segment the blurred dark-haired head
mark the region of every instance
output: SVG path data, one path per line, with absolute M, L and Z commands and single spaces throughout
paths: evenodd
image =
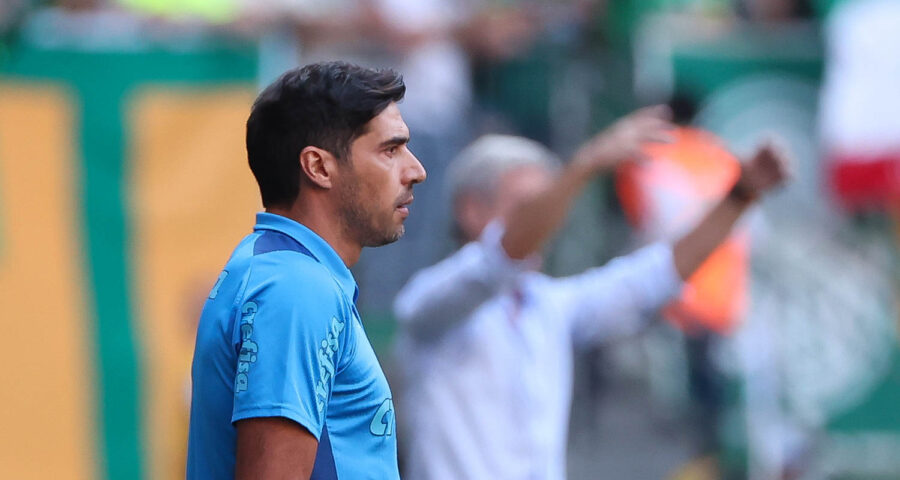
M 347 162 L 351 143 L 365 132 L 365 125 L 393 102 L 401 101 L 405 93 L 405 86 L 401 75 L 391 69 L 379 70 L 365 68 L 342 62 L 327 62 L 312 64 L 288 71 L 264 90 L 255 101 L 247 125 L 246 143 L 249 165 L 259 185 L 264 207 L 291 205 L 300 190 L 300 153 L 306 146 L 314 146 L 328 151 L 341 161 Z
M 681 94 L 677 94 L 667 102 L 672 114 L 672 120 L 675 124 L 682 125 L 688 125 L 692 123 L 697 112 L 698 108 L 696 101 L 691 97 Z

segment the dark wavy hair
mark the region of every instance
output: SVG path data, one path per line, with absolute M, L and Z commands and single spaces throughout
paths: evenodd
M 343 162 L 347 162 L 351 143 L 365 132 L 366 124 L 392 103 L 402 100 L 406 88 L 401 75 L 390 69 L 374 70 L 342 62 L 323 62 L 290 70 L 262 91 L 254 103 L 246 127 L 246 143 L 249 165 L 258 183 L 264 207 L 290 205 L 299 193 L 301 168 L 299 162 L 300 153 L 306 146 L 315 146 L 330 152 Z

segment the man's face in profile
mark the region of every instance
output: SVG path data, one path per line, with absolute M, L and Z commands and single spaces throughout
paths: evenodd
M 403 223 L 409 214 L 409 204 L 413 201 L 412 186 L 425 180 L 426 174 L 423 166 L 408 148 L 409 130 L 402 117 L 396 103 L 392 103 L 367 123 L 363 134 L 356 138 L 350 146 L 348 162 L 341 164 L 341 176 L 337 187 L 341 204 L 341 220 L 346 231 L 363 246 L 380 246 L 398 240 L 404 232 Z

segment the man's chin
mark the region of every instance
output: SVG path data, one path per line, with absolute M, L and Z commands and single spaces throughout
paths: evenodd
M 405 233 L 405 226 L 401 223 L 400 226 L 394 231 L 392 235 L 389 236 L 385 244 L 393 243 L 399 240 Z
M 365 246 L 370 247 L 377 247 L 387 245 L 395 242 L 401 238 L 405 232 L 405 227 L 401 224 L 397 229 L 379 238 L 367 243 Z

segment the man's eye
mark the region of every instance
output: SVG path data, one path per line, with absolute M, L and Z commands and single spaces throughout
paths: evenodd
M 394 147 L 390 147 L 387 151 L 388 154 L 392 156 L 396 154 L 398 152 L 399 148 L 399 146 L 392 146 Z

